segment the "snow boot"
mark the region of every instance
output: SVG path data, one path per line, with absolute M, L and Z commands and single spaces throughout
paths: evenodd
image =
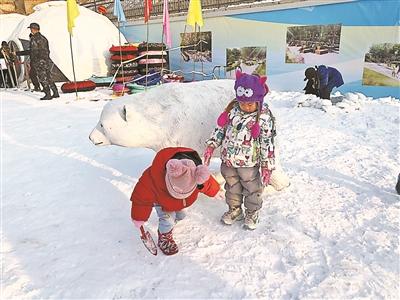
M 242 209 L 239 207 L 229 207 L 229 210 L 223 214 L 221 218 L 221 222 L 226 225 L 231 225 L 237 221 L 243 220 L 244 216 L 243 215 Z
M 173 238 L 172 233 L 172 228 L 169 232 L 165 233 L 160 233 L 160 231 L 158 231 L 158 245 L 162 252 L 166 255 L 173 255 L 177 253 L 178 251 L 178 247 Z
M 246 210 L 246 214 L 244 223 L 243 227 L 246 229 L 252 230 L 256 229 L 257 225 L 259 222 L 259 212 L 258 210 L 252 211 Z
M 44 90 L 45 96 L 39 99 L 42 100 L 51 100 L 52 98 L 52 96 L 51 96 L 49 87 L 48 87 L 44 88 Z
M 50 86 L 51 89 L 53 93 L 52 98 L 59 98 L 59 94 L 56 86 L 53 82 Z

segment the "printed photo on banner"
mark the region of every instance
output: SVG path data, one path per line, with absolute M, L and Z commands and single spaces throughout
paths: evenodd
M 187 62 L 191 61 L 198 62 L 212 62 L 212 37 L 211 30 L 207 32 L 201 32 L 181 33 L 181 55 L 184 61 Z
M 241 48 L 226 48 L 226 78 L 230 78 L 235 79 L 235 72 L 236 68 L 240 68 L 244 72 L 250 74 L 266 75 L 266 69 L 267 47 L 243 47 Z
M 330 64 L 337 61 L 340 47 L 341 28 L 341 24 L 334 24 L 330 25 L 297 26 L 287 28 L 285 63 L 311 64 Z
M 363 74 L 362 83 L 363 85 L 378 86 L 391 86 L 400 87 L 400 44 L 386 43 L 381 44 L 376 44 L 372 45 L 368 51 L 365 56 Z

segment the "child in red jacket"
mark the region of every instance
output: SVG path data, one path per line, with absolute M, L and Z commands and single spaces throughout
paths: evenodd
M 213 197 L 217 194 L 220 188 L 219 184 L 210 174 L 207 166 L 203 165 L 199 154 L 191 148 L 177 147 L 161 149 L 156 155 L 150 167 L 146 169 L 140 178 L 133 191 L 131 197 L 132 204 L 131 213 L 131 217 L 136 227 L 140 228 L 149 217 L 154 206 L 159 217 L 158 236 L 158 245 L 162 252 L 167 255 L 172 255 L 178 253 L 178 248 L 171 233 L 176 222 L 184 218 L 185 214 L 182 210 L 195 202 L 200 192 L 208 196 Z

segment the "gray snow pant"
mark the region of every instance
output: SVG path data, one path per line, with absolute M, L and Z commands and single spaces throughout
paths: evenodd
M 261 196 L 263 189 L 259 168 L 260 167 L 241 167 L 239 168 L 229 167 L 222 163 L 221 166 L 221 173 L 226 181 L 225 186 L 226 194 L 225 192 L 226 202 L 229 207 L 241 207 L 244 198 L 244 207 L 250 211 L 260 210 L 262 206 L 262 200 Z

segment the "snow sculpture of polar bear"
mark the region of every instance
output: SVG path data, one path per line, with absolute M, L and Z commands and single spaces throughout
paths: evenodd
M 166 147 L 177 146 L 191 147 L 202 154 L 205 147 L 205 141 L 210 135 L 216 125 L 216 120 L 227 104 L 235 97 L 234 90 L 234 80 L 209 80 L 189 83 L 168 83 L 139 94 L 130 95 L 122 97 L 105 105 L 98 123 L 89 136 L 90 140 L 96 145 L 117 145 L 127 147 L 134 147 L 149 148 L 156 151 Z M 272 173 L 271 184 L 276 190 L 280 190 L 289 185 L 289 180 L 277 162 L 277 169 Z M 219 151 L 214 151 L 215 155 L 219 155 Z

